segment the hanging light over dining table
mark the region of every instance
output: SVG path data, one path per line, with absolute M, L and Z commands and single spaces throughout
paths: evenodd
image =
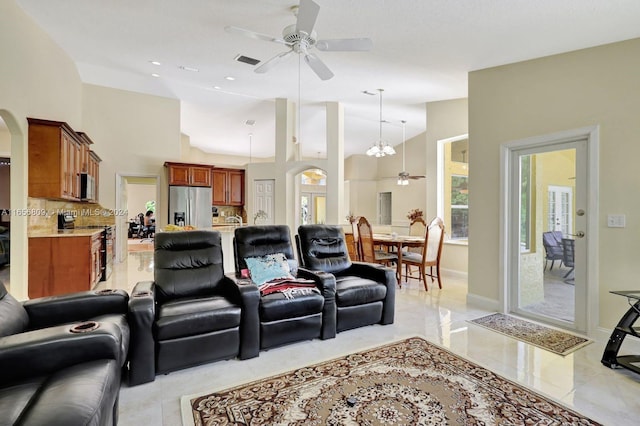
M 380 100 L 379 117 L 379 137 L 377 142 L 373 145 L 366 151 L 366 155 L 371 156 L 379 157 L 383 157 L 387 155 L 393 155 L 396 153 L 395 149 L 382 138 L 382 127 L 383 123 L 382 114 L 382 93 L 385 89 L 378 89 L 379 93 Z

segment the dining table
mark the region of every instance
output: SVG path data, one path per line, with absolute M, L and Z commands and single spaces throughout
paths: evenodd
M 401 235 L 391 234 L 373 234 L 373 241 L 374 245 L 379 245 L 387 247 L 387 249 L 395 249 L 394 253 L 397 253 L 398 258 L 397 263 L 397 269 L 396 274 L 399 287 L 402 287 L 401 281 L 402 275 L 402 260 L 403 248 L 408 247 L 423 247 L 425 242 L 425 238 L 418 236 Z

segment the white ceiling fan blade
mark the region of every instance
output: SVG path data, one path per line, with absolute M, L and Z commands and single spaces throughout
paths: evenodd
M 254 72 L 259 73 L 265 73 L 271 69 L 275 66 L 282 60 L 293 53 L 293 50 L 289 50 L 278 55 L 265 62 L 260 66 L 255 69 Z
M 286 41 L 281 38 L 274 37 L 269 35 L 259 33 L 249 30 L 237 27 L 231 26 L 226 26 L 225 31 L 232 34 L 238 34 L 247 37 L 259 40 L 268 41 L 288 45 Z
M 318 40 L 316 44 L 316 48 L 321 51 L 370 51 L 373 47 L 373 43 L 371 39 L 367 38 L 353 38 L 351 39 L 336 39 Z
M 327 80 L 331 79 L 334 75 L 332 71 L 316 56 L 310 53 L 309 53 L 304 56 L 305 61 L 318 76 L 321 80 Z
M 319 12 L 320 6 L 316 3 L 311 0 L 301 0 L 297 14 L 296 31 L 302 31 L 310 35 L 314 27 Z

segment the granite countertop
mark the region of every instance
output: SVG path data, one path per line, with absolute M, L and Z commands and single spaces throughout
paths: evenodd
M 42 230 L 33 231 L 28 234 L 29 239 L 30 238 L 61 237 L 80 237 L 84 236 L 89 237 L 102 233 L 103 229 L 99 228 L 92 228 L 86 229 L 79 228 L 81 229 L 56 230 L 52 231 Z

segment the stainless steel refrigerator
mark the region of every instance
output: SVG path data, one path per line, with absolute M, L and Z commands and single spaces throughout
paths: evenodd
M 199 229 L 211 228 L 212 216 L 211 210 L 212 202 L 212 188 L 202 187 L 170 186 L 169 193 L 169 223 L 182 226 L 189 225 Z

